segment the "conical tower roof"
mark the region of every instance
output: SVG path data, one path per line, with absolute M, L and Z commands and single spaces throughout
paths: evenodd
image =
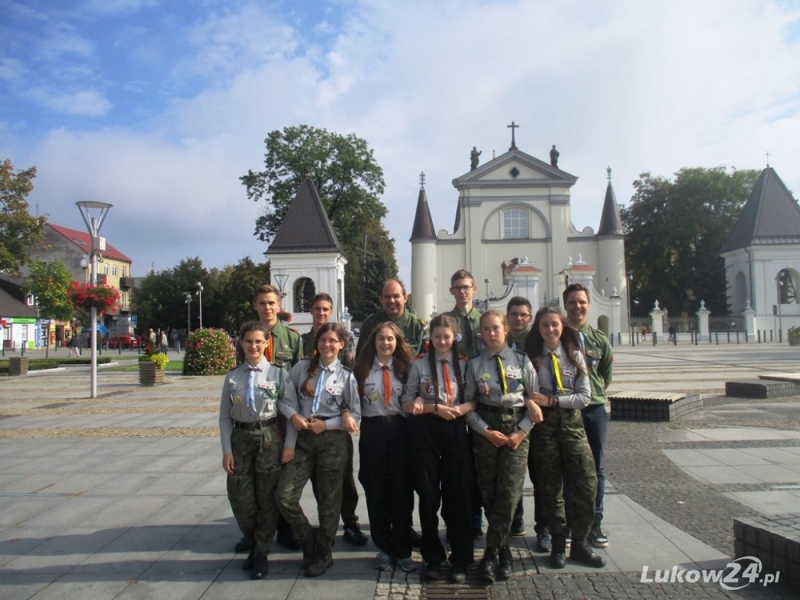
M 316 252 L 320 253 L 337 252 L 344 254 L 341 249 L 338 239 L 311 178 L 307 177 L 302 183 L 284 218 L 268 250 L 267 254 L 279 254 Z
M 432 218 L 430 212 L 425 189 L 421 188 L 419 193 L 416 211 L 412 233 L 410 240 L 411 242 L 427 240 L 436 240 L 438 239 L 434 229 Z
M 617 236 L 624 236 L 624 230 L 622 224 L 618 206 L 612 184 L 609 178 L 600 223 L 597 235 L 602 236 L 616 235 Z
M 734 227 L 721 249 L 723 253 L 755 245 L 800 244 L 800 207 L 773 168 L 768 167 L 763 170 Z

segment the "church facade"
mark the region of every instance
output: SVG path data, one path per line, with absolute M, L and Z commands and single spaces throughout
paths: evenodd
M 478 287 L 476 298 L 486 307 L 504 310 L 509 297 L 520 295 L 528 298 L 535 310 L 547 304 L 561 304 L 561 294 L 568 283 L 584 283 L 591 291 L 590 322 L 608 334 L 628 334 L 628 292 L 624 252 L 624 234 L 610 176 L 597 233 L 590 226 L 579 230 L 572 223 L 570 212 L 571 190 L 578 178 L 557 167 L 558 154 L 554 146 L 549 163 L 520 151 L 513 140 L 510 150 L 479 166 L 474 149 L 471 171 L 453 180 L 458 197 L 453 231 L 435 231 L 424 187 L 420 190 L 411 239 L 413 305 L 419 316 L 426 319 L 433 313 L 452 309 L 453 299 L 449 292 L 451 274 L 462 268 L 471 272 Z

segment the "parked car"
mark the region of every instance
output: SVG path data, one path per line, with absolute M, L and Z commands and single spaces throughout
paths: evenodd
M 108 349 L 116 349 L 121 347 L 123 349 L 135 349 L 139 347 L 139 342 L 137 337 L 128 335 L 122 335 L 118 336 L 114 336 L 108 340 Z

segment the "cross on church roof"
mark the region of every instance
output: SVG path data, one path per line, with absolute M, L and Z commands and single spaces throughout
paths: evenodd
M 425 179 L 425 174 L 426 173 L 422 172 L 420 174 L 420 183 L 421 189 L 423 189 L 424 191 Z
M 512 129 L 512 141 L 511 146 L 509 150 L 513 150 L 517 149 L 517 147 L 515 141 L 515 129 L 521 127 L 513 121 L 512 122 L 509 126 L 508 124 L 507 127 Z
M 766 167 L 769 167 L 769 153 L 767 150 L 766 155 Z
M 607 168 L 607 179 L 610 185 L 611 182 L 612 176 L 612 169 L 609 165 Z

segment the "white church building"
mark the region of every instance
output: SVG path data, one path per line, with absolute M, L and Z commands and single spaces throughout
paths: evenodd
M 464 268 L 473 274 L 478 290 L 475 298 L 485 305 L 505 311 L 507 301 L 514 295 L 529 298 L 534 311 L 547 304 L 561 304 L 561 295 L 567 283 L 581 283 L 591 290 L 590 323 L 609 334 L 619 335 L 628 340 L 628 292 L 624 252 L 624 234 L 610 176 L 597 232 L 588 226 L 580 230 L 573 225 L 570 212 L 571 190 L 578 178 L 558 168 L 558 153 L 553 146 L 550 164 L 518 150 L 513 135 L 510 150 L 478 167 L 475 150 L 471 170 L 452 181 L 458 193 L 453 231 L 435 230 L 424 185 L 419 193 L 411 238 L 412 250 L 412 302 L 418 316 L 427 319 L 432 313 L 450 310 L 454 304 L 449 288 L 451 274 Z

